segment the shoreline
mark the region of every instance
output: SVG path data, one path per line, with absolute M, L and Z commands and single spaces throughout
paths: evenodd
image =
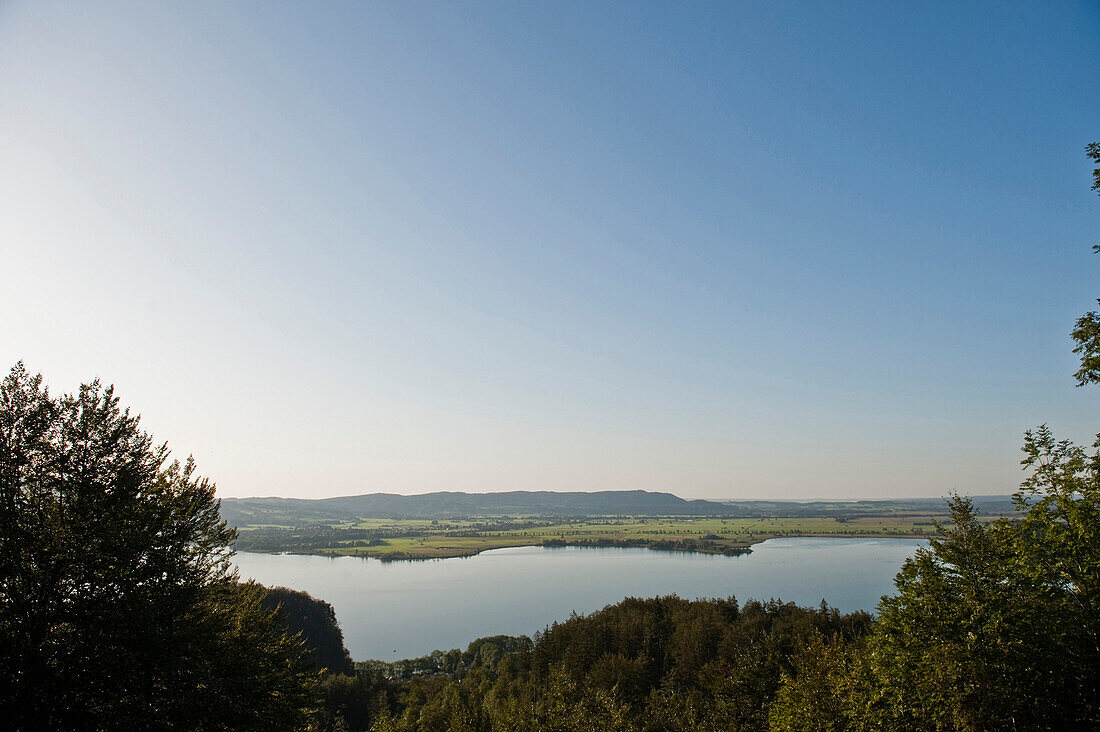
M 726 539 L 722 544 L 712 540 L 699 541 L 692 539 L 557 539 L 534 541 L 515 540 L 511 541 L 488 541 L 499 537 L 488 537 L 484 545 L 448 546 L 427 546 L 422 550 L 402 550 L 378 551 L 379 547 L 321 547 L 309 550 L 295 549 L 242 549 L 238 551 L 249 553 L 336 557 L 355 557 L 390 562 L 404 561 L 417 562 L 439 559 L 468 558 L 496 549 L 531 547 L 556 548 L 633 548 L 676 553 L 688 553 L 735 557 L 751 554 L 753 546 L 772 539 L 793 538 L 859 539 L 929 539 L 930 535 L 911 532 L 891 531 L 848 534 L 833 532 L 804 532 L 791 531 L 772 535 L 757 535 L 745 540 Z

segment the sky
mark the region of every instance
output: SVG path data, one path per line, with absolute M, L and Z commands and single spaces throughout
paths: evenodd
M 1022 432 L 1045 422 L 1061 437 L 1090 442 L 1099 427 L 1100 389 L 1074 388 L 1073 321 L 1100 297 L 1100 207 L 1083 147 L 1100 136 L 1100 3 L 661 2 L 85 3 L 7 0 L 0 10 L 0 369 L 22 360 L 60 394 L 98 376 L 181 458 L 191 453 L 222 496 L 324 496 L 379 492 L 647 489 L 693 498 L 878 498 L 1009 493 L 1019 484 Z

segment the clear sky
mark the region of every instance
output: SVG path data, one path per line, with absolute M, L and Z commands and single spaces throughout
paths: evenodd
M 1099 427 L 1100 389 L 1074 389 L 1071 324 L 1100 294 L 1100 208 L 1082 147 L 1100 136 L 1100 3 L 667 2 L 81 3 L 0 3 L 0 365 L 23 360 L 59 393 L 99 375 L 181 456 L 192 453 L 223 496 L 278 495 L 312 497 L 365 492 L 648 489 L 706 498 L 882 497 L 1006 493 L 1018 485 L 1021 432 L 1045 421 L 1061 436 L 1086 441 Z

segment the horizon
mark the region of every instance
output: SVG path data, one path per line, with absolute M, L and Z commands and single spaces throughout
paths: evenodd
M 925 501 L 941 499 L 948 500 L 952 496 L 903 496 L 891 498 L 844 498 L 828 497 L 792 498 L 703 498 L 683 496 L 669 491 L 657 491 L 624 488 L 603 490 L 573 491 L 543 489 L 537 490 L 517 489 L 505 491 L 452 491 L 444 490 L 404 494 L 381 491 L 377 492 L 321 496 L 306 498 L 298 496 L 264 495 L 242 496 L 218 496 L 222 499 L 235 500 L 262 500 L 275 499 L 298 500 L 322 500 L 338 498 L 349 498 L 378 495 L 408 497 L 442 494 L 473 495 L 492 495 L 504 493 L 549 493 L 562 494 L 585 493 L 640 493 L 670 495 L 685 501 L 694 501 L 698 500 L 721 503 L 760 502 L 780 502 L 803 503 L 826 502 L 844 503 L 886 501 Z M 1012 493 L 1004 494 L 959 494 L 963 497 L 973 499 L 1010 497 Z
M 929 4 L 914 6 L 769 4 L 765 7 L 553 4 L 299 6 L 291 3 L 104 4 L 96 7 L 16 0 L 0 8 L 0 253 L 10 275 L 0 293 L 0 354 L 5 370 L 20 360 L 59 394 L 99 376 L 180 459 L 191 454 L 222 497 L 328 497 L 372 493 L 647 490 L 714 500 L 885 500 L 1011 494 L 1019 487 L 1023 431 L 1047 422 L 1058 436 L 1091 444 L 1100 393 L 1074 388 L 1073 322 L 1095 304 L 1097 207 L 1083 148 L 1100 137 L 1100 5 Z

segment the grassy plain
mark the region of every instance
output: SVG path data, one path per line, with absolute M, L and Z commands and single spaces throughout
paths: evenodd
M 934 533 L 933 521 L 939 516 L 897 516 L 839 520 L 835 518 L 638 518 L 592 519 L 556 523 L 531 521 L 535 526 L 489 530 L 477 521 L 446 521 L 368 519 L 340 524 L 344 529 L 367 529 L 393 535 L 367 542 L 362 540 L 337 540 L 331 547 L 315 548 L 313 553 L 373 557 L 388 559 L 421 559 L 469 556 L 488 549 L 535 545 L 640 546 L 711 553 L 739 553 L 754 544 L 771 538 L 799 536 L 858 537 L 923 537 Z
M 587 494 L 545 494 L 507 493 L 506 511 L 492 503 L 500 497 L 489 494 L 430 494 L 408 497 L 372 494 L 340 500 L 240 499 L 230 506 L 229 515 L 241 531 L 237 546 L 242 551 L 281 552 L 372 557 L 386 560 L 443 558 L 474 555 L 487 549 L 528 546 L 619 546 L 733 555 L 750 551 L 753 544 L 775 537 L 929 537 L 935 535 L 935 523 L 948 521 L 947 502 L 935 499 L 794 502 L 752 501 L 701 504 L 685 502 L 664 494 L 625 494 L 634 502 L 678 505 L 684 513 L 610 511 L 623 503 L 610 493 L 597 506 L 602 512 L 589 512 L 593 498 Z M 985 521 L 1011 515 L 1015 508 L 1008 496 L 976 497 L 975 504 Z M 371 513 L 360 509 L 372 506 L 385 510 L 414 510 L 426 515 Z M 513 510 L 526 504 L 535 510 Z
M 636 491 L 587 493 L 515 492 L 500 494 L 473 494 L 442 492 L 412 496 L 375 494 L 316 500 L 267 498 L 233 499 L 222 503 L 223 516 L 241 530 L 237 546 L 242 551 L 281 552 L 374 557 L 385 560 L 441 558 L 472 555 L 488 549 L 537 545 L 619 546 L 723 554 L 745 553 L 753 544 L 775 537 L 927 537 L 935 534 L 935 523 L 948 521 L 948 505 L 942 498 L 796 502 L 759 500 L 718 502 L 682 500 L 670 494 Z M 983 520 L 1012 515 L 1016 509 L 1009 496 L 979 496 L 972 499 Z

